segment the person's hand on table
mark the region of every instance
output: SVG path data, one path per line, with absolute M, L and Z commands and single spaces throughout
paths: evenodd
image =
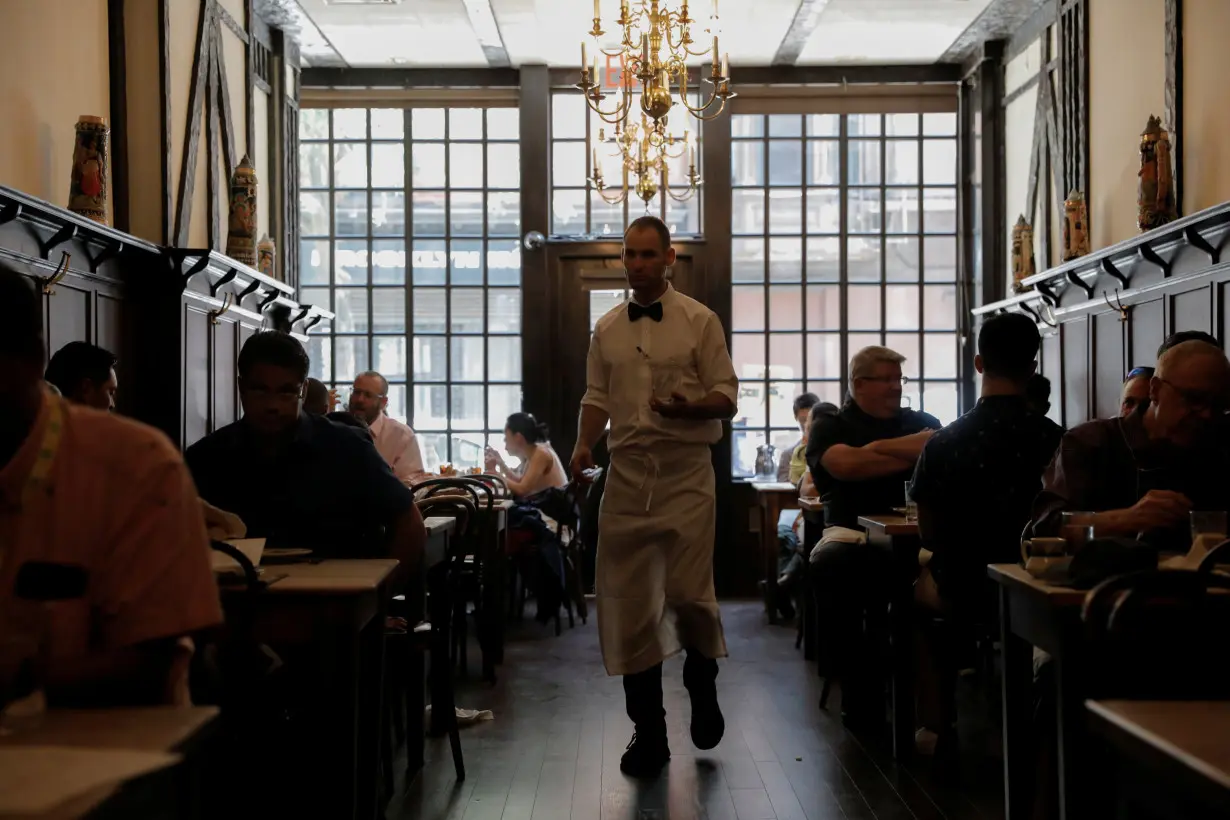
M 1174 491 L 1153 489 L 1148 492 L 1129 510 L 1139 530 L 1161 529 L 1179 524 L 1185 520 L 1193 508 L 1193 503 L 1184 494 Z

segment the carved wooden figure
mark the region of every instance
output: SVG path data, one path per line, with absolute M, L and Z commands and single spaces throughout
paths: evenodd
M 228 230 L 226 249 L 226 254 L 235 260 L 253 267 L 257 265 L 256 242 L 256 201 L 257 179 L 253 165 L 246 153 L 235 169 L 230 180 Z
M 105 119 L 97 116 L 81 115 L 75 127 L 76 133 L 72 166 L 68 210 L 103 224 L 110 225 L 107 203 L 107 196 L 109 185 L 109 128 Z
M 1151 115 L 1141 136 L 1140 145 L 1140 164 L 1138 190 L 1138 228 L 1143 232 L 1175 220 L 1178 215 L 1174 188 L 1169 135 L 1157 117 Z

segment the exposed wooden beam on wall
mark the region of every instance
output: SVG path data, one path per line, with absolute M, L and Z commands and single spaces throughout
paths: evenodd
M 208 208 L 207 234 L 209 247 L 218 251 L 223 251 L 221 221 L 219 203 L 218 161 L 219 127 L 219 97 L 225 92 L 217 81 L 216 64 L 212 59 L 208 59 L 206 105 L 206 184 Z M 210 26 L 208 51 L 213 54 L 220 50 L 220 33 L 214 26 Z M 190 172 L 195 175 L 195 165 Z
M 224 169 L 224 177 L 229 180 L 240 159 L 237 150 L 224 55 L 221 30 L 216 29 L 214 37 L 212 82 L 218 90 L 215 99 L 214 113 L 218 116 L 221 125 L 220 136 L 222 140 Z
M 1062 149 L 1062 196 L 1075 189 L 1088 193 L 1089 144 L 1088 107 L 1088 0 L 1063 0 L 1057 19 L 1060 64 L 1059 73 L 1060 88 L 1058 124 Z
M 772 61 L 773 66 L 793 66 L 817 27 L 821 16 L 830 0 L 799 0 L 799 4 L 791 24 L 779 45 Z
M 161 101 L 160 146 L 160 157 L 163 198 L 162 229 L 162 244 L 167 245 L 173 244 L 174 206 L 172 174 L 172 141 L 171 86 L 169 74 L 170 54 L 169 30 L 170 26 L 170 0 L 158 0 L 159 78 L 159 88 Z
M 253 5 L 253 0 L 244 0 L 245 22 L 249 37 L 245 50 L 245 97 L 244 101 L 245 111 L 245 153 L 251 157 L 255 152 L 255 93 L 256 89 L 255 72 L 255 53 L 262 45 L 256 31 L 256 16 Z
M 213 11 L 216 5 L 212 0 L 201 0 L 196 44 L 188 103 L 189 120 L 185 132 L 183 158 L 181 165 L 175 221 L 174 245 L 182 247 L 188 245 L 192 206 L 192 201 L 196 178 L 197 160 L 201 132 L 202 100 L 205 93 L 209 65 L 210 33 L 212 29 Z
M 112 226 L 121 231 L 129 231 L 129 201 L 127 83 L 124 7 L 124 0 L 108 0 L 109 105 L 111 168 Z
M 1183 79 L 1182 0 L 1164 0 L 1164 51 L 1165 69 L 1164 92 L 1164 124 L 1169 134 L 1173 159 L 1173 184 L 1178 215 L 1182 215 L 1183 172 L 1184 168 L 1182 135 L 1183 131 Z
M 1054 0 L 1039 5 L 1029 17 L 1013 31 L 1006 44 L 1004 58 L 1006 62 L 1012 60 L 1035 42 L 1038 38 L 1048 27 L 1056 22 L 1059 11 L 1059 4 Z
M 505 68 L 512 65 L 495 18 L 490 0 L 462 0 L 472 28 L 489 66 L 493 68 Z
M 247 31 L 227 10 L 223 5 L 215 1 L 216 8 L 215 13 L 216 19 L 227 26 L 237 38 L 238 37 L 246 46 L 249 42 L 249 36 Z

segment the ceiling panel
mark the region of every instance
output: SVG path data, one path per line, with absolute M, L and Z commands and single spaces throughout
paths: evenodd
M 461 0 L 408 0 L 395 4 L 333 4 L 323 0 L 300 0 L 300 4 L 345 61 L 352 66 L 487 66 L 484 54 Z
M 845 63 L 932 63 L 939 59 L 950 45 L 989 4 L 989 0 L 831 0 L 812 36 L 800 54 L 798 65 Z

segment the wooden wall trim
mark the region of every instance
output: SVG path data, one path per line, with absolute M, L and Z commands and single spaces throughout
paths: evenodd
M 215 26 L 212 54 L 213 58 L 212 83 L 218 90 L 215 98 L 213 115 L 219 118 L 221 126 L 220 136 L 223 149 L 222 154 L 224 165 L 224 179 L 228 180 L 240 161 L 235 139 L 235 133 L 225 61 L 220 30 Z M 244 151 L 250 157 L 250 152 Z
M 127 65 L 125 37 L 124 0 L 108 0 L 109 111 L 110 127 L 112 214 L 112 224 L 119 230 L 127 232 L 130 224 L 128 127 L 127 106 Z
M 978 300 L 982 304 L 998 301 L 1006 295 L 1006 277 L 1003 270 L 1006 258 L 1005 250 L 1007 246 L 1005 211 L 1006 166 L 1004 154 L 1005 126 L 1005 113 L 1002 103 L 1004 96 L 1004 41 L 989 41 L 983 45 L 983 59 L 978 71 L 978 102 L 982 119 L 982 136 L 980 148 L 980 161 L 982 178 L 981 215 L 981 245 L 979 249 L 983 266 L 982 289 Z
M 1183 73 L 1182 0 L 1164 0 L 1164 49 L 1165 69 L 1164 92 L 1164 114 L 1165 126 L 1169 133 L 1173 160 L 1173 185 L 1175 192 L 1175 201 L 1178 213 L 1182 213 L 1183 169 Z
M 244 68 L 246 80 L 245 85 L 245 154 L 254 158 L 256 145 L 255 134 L 255 96 L 256 88 L 255 55 L 256 49 L 269 46 L 256 35 L 256 22 L 258 18 L 254 11 L 253 0 L 244 0 L 246 28 L 250 35 L 245 50 L 245 64 Z M 266 93 L 270 90 L 265 88 Z
M 185 131 L 183 157 L 179 182 L 175 224 L 175 245 L 183 247 L 189 244 L 189 229 L 191 218 L 193 193 L 196 180 L 197 157 L 200 140 L 203 96 L 205 92 L 209 63 L 209 42 L 215 3 L 211 0 L 201 0 L 196 44 L 193 66 L 193 78 L 188 101 L 189 120 Z
M 210 0 L 215 6 L 216 19 L 227 26 L 245 45 L 248 45 L 250 39 L 247 31 L 229 12 L 223 5 L 215 0 Z
M 218 153 L 220 138 L 219 132 L 218 97 L 225 92 L 217 83 L 216 64 L 210 58 L 207 62 L 206 96 L 205 100 L 206 182 L 208 210 L 207 234 L 209 247 L 214 250 L 221 250 L 223 239 L 219 201 L 221 190 L 218 177 Z M 220 34 L 211 28 L 207 49 L 211 54 L 220 48 Z M 196 174 L 195 165 L 190 173 Z
M 170 54 L 169 32 L 170 24 L 170 0 L 158 0 L 159 74 L 159 87 L 161 100 L 160 147 L 160 157 L 163 198 L 162 229 L 161 242 L 165 244 L 171 244 L 174 221 L 174 207 L 172 173 L 173 169 L 171 136 L 172 132 L 171 85 L 169 74 Z
M 520 149 L 520 172 L 522 181 L 520 199 L 522 233 L 538 231 L 545 236 L 550 233 L 550 200 L 549 185 L 529 184 L 529 180 L 548 180 L 550 168 L 551 89 L 548 68 L 544 65 L 532 65 L 521 68 Z M 545 245 L 537 250 L 522 249 L 522 274 L 523 348 L 534 356 L 550 354 L 550 323 L 542 320 L 542 316 L 556 313 L 549 303 L 550 293 L 547 249 Z M 557 402 L 547 367 L 525 367 L 523 371 L 523 400 L 527 409 L 546 418 Z

